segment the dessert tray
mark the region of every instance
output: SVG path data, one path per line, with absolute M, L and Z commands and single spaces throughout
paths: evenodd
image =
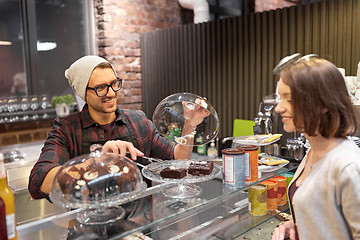
M 258 169 L 261 172 L 272 172 L 280 169 L 286 166 L 289 162 L 290 161 L 281 158 L 264 154 L 262 154 L 260 159 L 257 161 L 259 162 Z M 279 160 L 280 164 L 276 164 Z M 273 165 L 266 165 L 268 164 L 275 164 Z
M 143 168 L 142 171 L 143 176 L 155 182 L 169 183 L 173 183 L 176 185 L 171 185 L 162 191 L 165 196 L 173 198 L 187 198 L 197 196 L 201 193 L 202 189 L 198 186 L 192 183 L 207 181 L 212 179 L 220 175 L 222 171 L 220 166 L 216 164 L 213 165 L 214 167 L 212 171 L 209 175 L 192 175 L 188 174 L 184 177 L 180 179 L 164 178 L 160 175 L 160 171 L 166 168 L 179 169 L 188 168 L 191 163 L 198 163 L 202 161 L 190 160 L 170 160 L 160 162 L 152 163 Z
M 256 135 L 242 136 L 234 138 L 233 143 L 239 145 L 246 145 L 265 146 L 271 144 L 280 140 L 282 134 L 259 134 L 261 135 Z

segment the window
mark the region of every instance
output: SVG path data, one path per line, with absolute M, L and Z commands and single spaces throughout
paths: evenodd
M 244 14 L 253 13 L 254 11 L 254 1 L 252 0 L 207 0 L 209 4 L 211 17 L 213 21 L 214 20 L 237 16 Z
M 72 92 L 67 80 L 64 76 L 64 70 L 74 61 L 80 57 L 89 54 L 96 54 L 93 36 L 94 36 L 93 10 L 92 1 L 54 0 L 0 0 L 0 97 L 19 95 L 45 94 L 56 95 Z

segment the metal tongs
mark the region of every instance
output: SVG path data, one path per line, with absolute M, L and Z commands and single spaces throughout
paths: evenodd
M 151 163 L 155 162 L 153 161 L 157 162 L 161 162 L 164 160 L 156 158 L 155 158 L 144 156 L 140 157 L 147 160 Z
M 160 162 L 164 161 L 161 159 L 154 158 L 145 156 L 139 156 L 137 157 L 138 159 L 141 158 L 146 159 L 149 163 Z M 135 161 L 135 163 L 136 165 L 141 167 L 144 168 L 148 169 L 147 166 L 144 165 Z

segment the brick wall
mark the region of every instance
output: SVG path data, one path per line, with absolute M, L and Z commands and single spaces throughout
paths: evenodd
M 265 11 L 274 10 L 278 8 L 288 7 L 292 6 L 297 5 L 302 2 L 301 1 L 301 0 L 260 0 L 256 0 L 255 2 L 255 6 L 254 11 L 257 12 L 261 12 Z
M 15 144 L 19 144 L 31 142 L 44 140 L 47 138 L 48 134 L 52 127 L 53 119 L 49 119 L 45 120 L 38 120 L 22 122 L 18 122 L 6 123 L 0 124 L 0 146 L 6 146 Z
M 119 105 L 124 108 L 133 109 L 142 109 L 141 68 L 140 43 L 140 33 L 165 28 L 169 28 L 182 25 L 181 14 L 180 7 L 177 0 L 95 0 L 95 15 L 97 27 L 99 54 L 109 60 L 114 66 L 119 77 L 123 79 L 123 88 L 119 93 Z

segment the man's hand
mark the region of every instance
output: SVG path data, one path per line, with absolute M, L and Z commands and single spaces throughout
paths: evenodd
M 127 153 L 130 153 L 131 157 L 131 159 L 135 161 L 137 158 L 137 156 L 141 156 L 140 157 L 144 156 L 144 152 L 143 154 L 141 151 L 134 147 L 132 143 L 130 142 L 118 140 L 109 140 L 111 141 L 107 141 L 103 146 L 103 152 L 106 153 L 113 153 L 118 154 L 121 156 L 125 157 Z
M 60 170 L 61 166 L 57 166 L 57 167 L 52 168 L 47 174 L 41 186 L 40 190 L 44 193 L 48 194 L 50 193 L 52 189 L 52 185 L 55 177 L 58 171 Z
M 189 124 L 190 126 L 195 127 L 199 125 L 204 119 L 206 117 L 210 115 L 210 111 L 208 110 L 207 109 L 207 105 L 205 101 L 201 99 L 198 99 L 199 105 L 193 104 L 194 103 L 184 102 L 182 103 L 183 107 L 185 121 L 184 125 L 185 125 Z

